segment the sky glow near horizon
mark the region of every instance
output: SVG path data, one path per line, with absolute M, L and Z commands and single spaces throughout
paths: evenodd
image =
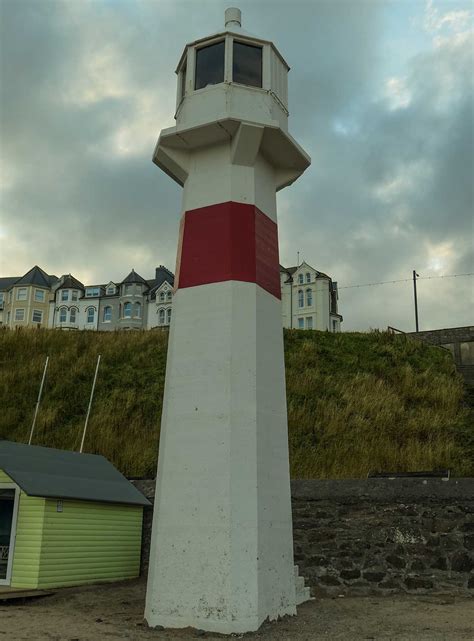
M 422 277 L 473 272 L 473 15 L 470 1 L 298 2 L 286 3 L 242 0 L 243 29 L 274 41 L 289 63 L 290 132 L 312 157 L 312 166 L 294 185 L 278 194 L 280 258 L 284 265 L 295 265 L 298 255 L 314 267 L 331 275 L 341 286 L 409 278 L 414 268 Z M 123 279 L 132 267 L 145 278 L 151 278 L 160 263 L 174 270 L 180 208 L 180 188 L 152 164 L 151 157 L 160 129 L 173 125 L 176 81 L 175 69 L 185 43 L 220 29 L 228 2 L 68 1 L 3 0 L 0 4 L 1 19 L 0 188 L 0 276 L 22 275 L 35 264 L 53 274 L 71 273 L 88 284 Z M 341 290 L 339 302 L 345 330 L 395 326 L 407 331 L 414 329 L 412 287 L 407 283 Z M 473 277 L 425 280 L 418 287 L 421 329 L 473 324 Z

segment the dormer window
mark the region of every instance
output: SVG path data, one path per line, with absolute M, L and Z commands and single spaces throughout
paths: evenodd
M 160 301 L 165 301 L 165 293 L 163 292 L 161 292 L 159 297 Z
M 245 85 L 257 87 L 262 87 L 262 47 L 243 43 L 234 40 L 233 45 L 233 82 Z
M 115 290 L 116 291 L 115 285 L 109 285 L 106 291 L 107 295 L 111 295 L 115 294 Z
M 201 89 L 209 85 L 214 85 L 224 82 L 225 41 L 221 41 L 196 50 L 195 83 L 195 90 Z
M 304 280 L 304 277 L 302 273 L 301 272 L 298 276 L 298 280 L 299 284 L 303 284 Z

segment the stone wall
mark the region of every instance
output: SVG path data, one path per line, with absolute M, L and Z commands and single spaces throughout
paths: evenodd
M 292 481 L 292 490 L 295 560 L 314 595 L 388 594 L 398 592 L 441 592 L 474 594 L 474 479 L 381 479 L 325 481 L 320 480 Z M 145 572 L 149 551 L 151 509 L 145 515 L 143 559 Z M 136 485 L 152 501 L 154 492 L 154 481 L 136 481 Z

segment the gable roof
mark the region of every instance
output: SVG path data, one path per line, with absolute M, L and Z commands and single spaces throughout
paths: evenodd
M 15 286 L 24 285 L 36 285 L 42 287 L 49 288 L 59 279 L 53 275 L 49 275 L 43 270 L 39 266 L 35 265 L 34 267 L 30 269 L 27 273 L 14 283 Z
M 29 445 L 7 441 L 0 441 L 0 467 L 28 496 L 82 500 L 109 503 L 117 503 L 133 505 L 151 505 L 148 501 L 106 458 L 102 456 Z
M 148 284 L 146 280 L 138 274 L 136 273 L 134 269 L 132 269 L 132 270 L 128 275 L 123 281 L 121 281 L 122 284 L 127 283 L 140 283 L 144 284 L 148 286 Z
M 62 278 L 64 279 L 57 289 L 68 289 L 70 288 L 79 289 L 83 291 L 85 289 L 83 284 L 70 274 L 66 275 L 65 274 Z
M 0 291 L 4 291 L 10 288 L 17 281 L 22 277 L 19 276 L 15 276 L 17 277 L 4 277 L 0 278 Z

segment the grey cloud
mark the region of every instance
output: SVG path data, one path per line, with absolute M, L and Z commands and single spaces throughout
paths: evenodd
M 3 224 L 19 241 L 21 257 L 4 248 L 1 273 L 23 272 L 36 262 L 51 272 L 91 273 L 97 282 L 119 277 L 132 267 L 149 277 L 158 263 L 174 268 L 181 190 L 150 163 L 159 129 L 173 124 L 175 85 L 174 69 L 185 42 L 220 28 L 227 2 L 197 3 L 173 2 L 77 3 L 3 2 L 2 6 L 0 149 L 13 183 L 1 199 Z M 472 71 L 472 61 L 455 50 L 429 51 L 409 61 L 405 79 L 413 100 L 407 108 L 392 110 L 380 97 L 380 64 L 386 36 L 382 3 L 297 2 L 241 2 L 245 29 L 273 39 L 290 63 L 290 131 L 313 156 L 313 165 L 297 184 L 279 194 L 281 259 L 293 265 L 297 252 L 315 267 L 328 272 L 342 284 L 404 277 L 414 266 L 428 270 L 426 247 L 443 243 L 453 244 L 452 269 L 472 272 L 472 141 L 472 89 L 467 77 Z M 342 291 L 340 301 L 346 329 L 411 323 L 411 286 L 401 285 Z M 433 325 L 470 323 L 470 279 L 456 281 L 456 296 L 449 281 L 431 281 L 421 288 L 425 316 Z M 114 135 L 140 120 L 141 100 L 153 98 L 157 116 L 152 115 L 137 153 L 118 155 L 113 152 Z M 414 187 L 383 201 L 376 190 L 410 166 L 428 166 L 428 175 L 414 178 Z M 103 83 L 112 82 L 110 93 L 88 102 L 74 103 L 73 97 L 101 87 L 100 72 L 87 67 L 99 51 L 109 56 Z M 454 79 L 456 91 L 447 110 L 436 109 L 443 89 L 440 69 Z M 334 128 L 337 121 L 348 124 L 346 135 Z

